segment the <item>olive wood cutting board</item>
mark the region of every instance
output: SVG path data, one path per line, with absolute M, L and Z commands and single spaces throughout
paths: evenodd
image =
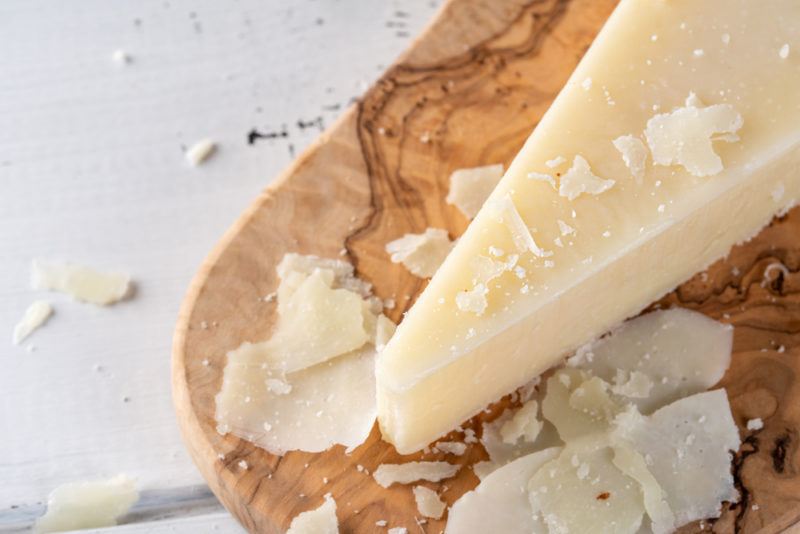
M 215 431 L 214 398 L 220 387 L 226 352 L 246 341 L 264 340 L 275 318 L 275 305 L 259 299 L 277 287 L 276 265 L 287 251 L 339 258 L 341 251 L 381 298 L 396 298 L 397 306 L 386 313 L 397 323 L 426 283 L 390 261 L 383 248 L 389 240 L 430 227 L 446 228 L 454 238 L 462 233 L 469 222 L 445 200 L 450 172 L 458 168 L 510 161 L 553 100 L 614 7 L 616 0 L 449 0 L 425 32 L 353 107 L 258 197 L 207 258 L 192 283 L 179 316 L 173 348 L 173 389 L 179 424 L 191 455 L 215 494 L 250 532 L 284 533 L 294 515 L 319 506 L 329 491 L 335 498 L 342 533 L 383 532 L 389 527 L 407 527 L 409 532 L 440 533 L 446 518 L 419 523 L 411 486 L 379 487 L 369 474 L 381 463 L 423 459 L 456 462 L 465 466 L 453 479 L 423 484 L 438 490 L 449 505 L 479 482 L 468 466 L 488 457 L 479 443 L 457 458 L 435 453 L 401 456 L 381 439 L 376 425 L 366 443 L 347 456 L 340 445 L 320 454 L 293 452 L 279 458 L 233 435 L 222 436 Z M 780 532 L 800 521 L 800 380 L 800 274 L 800 208 L 775 221 L 758 236 L 654 305 L 685 306 L 736 326 L 733 363 L 723 379 L 743 441 L 733 467 L 742 502 L 724 506 L 720 520 L 689 525 L 681 532 Z M 494 418 L 509 401 L 504 399 L 466 424 L 480 434 L 480 422 Z M 746 420 L 761 417 L 766 426 L 758 431 L 746 431 Z M 786 269 L 766 268 L 780 261 Z M 388 527 L 375 526 L 384 519 Z

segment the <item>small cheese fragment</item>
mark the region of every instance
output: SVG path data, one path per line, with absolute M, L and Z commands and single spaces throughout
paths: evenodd
M 338 520 L 336 514 L 337 509 L 335 500 L 329 494 L 325 496 L 325 501 L 318 508 L 301 513 L 294 517 L 286 534 L 338 534 L 339 530 L 338 525 Z
M 405 317 L 377 364 L 379 421 L 384 437 L 403 454 L 419 450 L 517 387 L 552 367 L 562 356 L 613 328 L 729 252 L 731 246 L 754 237 L 777 214 L 800 197 L 800 82 L 795 66 L 775 55 L 781 43 L 800 43 L 800 25 L 776 26 L 775 20 L 800 20 L 800 2 L 776 0 L 753 9 L 750 0 L 708 0 L 692 2 L 621 0 L 568 82 L 538 124 L 488 200 Z M 523 278 L 507 272 L 489 283 L 480 315 L 457 305 L 456 294 L 474 289 L 471 261 L 492 247 L 519 252 Z M 590 175 L 617 182 L 601 195 L 579 194 L 561 174 L 559 184 L 573 201 L 527 175 L 532 172 L 555 174 L 543 163 L 559 153 L 572 162 L 576 186 Z M 650 134 L 643 137 L 652 152 L 641 183 L 637 184 L 612 141 L 624 135 L 641 136 L 647 129 Z M 539 246 L 553 246 L 548 257 L 517 248 L 514 237 L 525 239 L 524 227 Z M 497 202 L 513 205 L 519 218 L 512 231 L 497 216 Z M 719 41 L 722 30 L 688 32 L 679 27 L 706 28 L 711 20 L 731 36 L 728 46 Z M 559 219 L 576 230 L 566 238 L 560 235 Z M 777 203 L 771 194 L 780 182 L 785 188 Z M 702 60 L 691 57 L 694 49 L 705 51 Z M 580 86 L 586 78 L 594 80 L 588 91 Z M 693 92 L 697 95 L 686 106 L 685 97 Z
M 504 443 L 509 444 L 514 444 L 521 438 L 529 442 L 534 442 L 538 436 L 542 428 L 542 422 L 538 417 L 538 402 L 531 399 L 514 412 L 511 418 L 500 427 L 500 433 Z
M 603 179 L 593 174 L 589 164 L 583 156 L 576 155 L 570 168 L 561 178 L 558 191 L 561 196 L 566 198 L 571 201 L 577 199 L 581 194 L 598 195 L 610 189 L 615 184 L 615 180 L 611 179 Z
M 414 486 L 413 493 L 415 498 L 417 509 L 422 516 L 435 519 L 439 519 L 443 515 L 446 505 L 440 498 L 436 492 L 424 486 Z
M 445 534 L 484 534 L 488 533 L 521 534 L 542 533 L 546 532 L 546 527 L 541 517 L 534 519 L 527 493 L 528 482 L 541 466 L 557 457 L 561 449 L 556 447 L 543 450 L 520 458 L 496 470 L 484 478 L 474 490 L 466 493 L 454 503 L 450 510 Z
M 722 388 L 681 399 L 645 417 L 632 407 L 616 418 L 613 436 L 627 443 L 645 459 L 648 469 L 664 492 L 667 502 L 675 517 L 676 527 L 695 520 L 719 516 L 722 501 L 735 502 L 738 498 L 730 468 L 732 452 L 738 450 L 740 443 L 738 431 L 732 417 L 726 393 Z
M 747 430 L 754 431 L 762 429 L 764 426 L 763 420 L 760 418 L 754 418 L 756 419 L 751 419 L 747 421 L 746 426 Z
M 457 207 L 467 218 L 472 219 L 478 212 L 503 175 L 504 169 L 502 163 L 478 167 L 455 170 L 450 177 L 450 187 L 446 202 Z
M 386 489 L 393 484 L 406 484 L 421 480 L 425 480 L 435 482 L 454 476 L 461 466 L 443 462 L 409 462 L 401 464 L 382 464 L 374 471 L 373 476 L 377 483 Z
M 99 305 L 108 305 L 119 301 L 126 297 L 130 290 L 130 278 L 127 274 L 102 272 L 83 266 L 34 260 L 32 264 L 31 284 L 33 289 L 58 291 L 69 295 L 77 300 Z
M 49 302 L 42 300 L 36 300 L 28 307 L 19 323 L 15 326 L 12 340 L 14 344 L 19 344 L 47 321 L 54 311 Z
M 204 139 L 199 141 L 190 147 L 185 154 L 187 162 L 194 167 L 198 166 L 207 160 L 216 150 L 216 145 L 211 139 Z
M 387 244 L 386 251 L 390 256 L 393 263 L 401 263 L 413 274 L 419 277 L 426 278 L 432 277 L 452 249 L 453 243 L 449 238 L 446 230 L 431 228 L 427 228 L 423 234 L 406 234 L 402 237 Z
M 648 154 L 647 149 L 643 142 L 638 138 L 631 135 L 625 135 L 617 138 L 613 141 L 613 145 L 620 153 L 625 164 L 631 172 L 637 182 L 641 184 L 645 175 L 646 167 L 646 162 Z
M 139 496 L 134 481 L 122 474 L 108 480 L 67 483 L 57 487 L 49 494 L 46 513 L 36 520 L 33 530 L 38 534 L 115 526 L 119 518 L 127 513 L 138 500 Z
M 669 113 L 655 115 L 647 123 L 644 133 L 653 156 L 654 163 L 658 165 L 682 165 L 690 174 L 700 177 L 716 175 L 723 170 L 722 160 L 714 150 L 712 142 L 716 139 L 732 142 L 739 139 L 734 135 L 743 125 L 742 116 L 729 104 L 719 104 L 706 107 L 697 107 L 697 102 L 690 94 L 685 107 L 680 107 Z
M 395 528 L 391 528 L 387 531 L 388 533 L 389 534 L 408 534 L 408 532 L 407 528 L 403 527 L 393 527 Z
M 641 412 L 647 414 L 680 398 L 706 390 L 720 380 L 730 364 L 734 329 L 691 310 L 676 308 L 651 312 L 624 323 L 609 335 L 583 348 L 569 361 L 570 365 L 583 369 L 607 382 L 616 384 L 611 388 L 614 393 L 628 397 L 628 402 L 633 402 Z
M 531 477 L 528 487 L 531 506 L 535 517 L 541 517 L 548 527 L 549 531 L 559 533 L 573 532 L 577 533 L 603 531 L 597 527 L 603 525 L 609 528 L 608 532 L 635 534 L 641 525 L 644 511 L 640 487 L 636 482 L 622 473 L 613 463 L 613 453 L 611 449 L 595 441 L 587 445 L 581 444 L 567 445 L 557 458 L 546 463 Z
M 437 443 L 434 448 L 438 451 L 447 454 L 452 454 L 458 456 L 462 455 L 466 452 L 467 446 L 465 443 L 455 442 L 442 441 Z

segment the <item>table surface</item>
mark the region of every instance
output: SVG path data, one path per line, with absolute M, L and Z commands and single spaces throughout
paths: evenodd
M 63 482 L 105 478 L 124 472 L 137 480 L 143 497 L 121 526 L 94 532 L 241 532 L 206 487 L 182 446 L 172 406 L 170 387 L 171 335 L 181 299 L 202 259 L 250 201 L 311 141 L 352 103 L 426 24 L 437 9 L 438 0 L 270 0 L 138 0 L 65 2 L 58 0 L 8 0 L 0 4 L 0 264 L 0 321 L 9 336 L 0 353 L 4 368 L 0 380 L 0 532 L 27 531 L 32 520 L 43 511 L 49 491 Z M 106 309 L 75 302 L 65 296 L 32 291 L 28 280 L 32 258 L 62 260 L 131 273 L 137 287 L 133 298 Z M 10 344 L 11 332 L 27 306 L 37 298 L 47 298 L 55 307 L 55 316 L 20 347 Z M 192 169 L 183 158 L 186 148 L 204 137 L 216 141 L 220 148 L 205 164 Z M 248 144 L 249 131 L 278 135 Z M 129 63 L 113 60 L 115 50 L 126 51 Z

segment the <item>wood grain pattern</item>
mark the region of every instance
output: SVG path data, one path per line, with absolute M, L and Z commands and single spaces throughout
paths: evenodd
M 321 454 L 290 453 L 280 459 L 236 437 L 219 435 L 214 429 L 214 397 L 220 386 L 225 353 L 245 340 L 266 339 L 274 319 L 274 306 L 258 300 L 276 287 L 275 264 L 289 251 L 337 257 L 342 247 L 362 278 L 373 283 L 379 296 L 398 300 L 391 317 L 397 321 L 425 284 L 388 260 L 384 243 L 405 233 L 431 226 L 447 228 L 453 236 L 460 235 L 468 222 L 444 201 L 449 173 L 456 168 L 499 162 L 509 163 L 558 92 L 614 6 L 615 0 L 450 0 L 428 30 L 351 110 L 256 200 L 208 258 L 193 282 L 180 315 L 174 341 L 173 382 L 176 409 L 188 449 L 214 492 L 247 529 L 253 532 L 283 532 L 295 514 L 317 507 L 329 491 L 337 501 L 341 532 L 374 532 L 379 520 L 416 531 L 438 533 L 444 528 L 444 519 L 418 524 L 411 485 L 381 489 L 369 475 L 380 463 L 414 459 L 445 459 L 467 465 L 487 458 L 480 445 L 471 445 L 465 455 L 454 459 L 433 453 L 401 457 L 373 431 L 368 442 L 347 456 L 340 446 Z M 797 443 L 800 420 L 794 350 L 800 330 L 800 276 L 800 213 L 792 212 L 703 274 L 692 279 L 656 305 L 682 305 L 736 325 L 734 364 L 724 379 L 745 443 L 734 465 L 743 503 L 726 508 L 712 529 L 717 532 L 778 532 L 800 520 Z M 427 486 L 438 489 L 449 505 L 478 482 L 471 469 L 463 468 L 455 478 Z M 478 431 L 483 420 L 492 420 L 507 403 L 505 399 L 465 425 Z M 751 417 L 763 417 L 765 429 L 748 433 L 743 427 Z M 766 266 L 778 260 L 787 266 L 785 273 Z M 702 531 L 697 523 L 682 529 L 686 532 Z M 250 468 L 238 467 L 244 459 Z

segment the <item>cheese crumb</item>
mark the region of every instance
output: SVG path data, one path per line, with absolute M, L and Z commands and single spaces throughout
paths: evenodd
M 790 44 L 786 43 L 782 45 L 782 46 L 779 50 L 778 54 L 781 59 L 786 59 L 789 57 L 790 51 Z
M 452 454 L 458 456 L 462 455 L 466 452 L 467 446 L 465 443 L 444 441 L 436 444 L 434 448 L 439 451 L 446 454 Z
M 638 138 L 631 135 L 624 135 L 615 139 L 613 142 L 614 147 L 619 151 L 625 164 L 631 172 L 638 184 L 642 183 L 644 177 L 647 155 L 647 149 L 642 141 Z
M 484 284 L 477 284 L 473 289 L 460 292 L 455 297 L 456 306 L 462 311 L 474 313 L 478 315 L 482 315 L 488 305 L 486 297 L 488 290 Z
M 592 85 L 592 79 L 591 77 L 587 77 L 582 81 L 581 86 L 582 87 L 584 91 L 588 91 L 591 89 Z
M 248 470 L 249 469 L 249 465 L 247 461 L 245 460 L 240 460 L 237 465 L 242 469 L 244 470 Z
M 109 480 L 76 482 L 60 485 L 49 494 L 46 514 L 37 519 L 33 530 L 38 533 L 58 532 L 116 526 L 118 518 L 126 514 L 139 499 L 139 495 L 133 480 L 124 475 L 119 475 Z
M 554 158 L 549 160 L 545 162 L 545 165 L 549 168 L 555 168 L 566 162 L 566 159 L 562 156 L 559 155 Z
M 101 272 L 84 266 L 58 263 L 50 263 L 35 259 L 32 264 L 31 284 L 33 289 L 58 291 L 69 295 L 77 300 L 99 305 L 107 305 L 115 303 L 126 297 L 130 290 L 130 278 L 127 274 Z
M 593 174 L 589 164 L 583 156 L 577 155 L 573 159 L 573 164 L 567 172 L 561 177 L 559 189 L 559 195 L 566 198 L 571 201 L 575 199 L 583 193 L 594 195 L 598 195 L 610 189 L 616 182 L 610 179 L 603 179 Z
M 500 428 L 500 435 L 504 443 L 509 444 L 514 444 L 521 438 L 528 442 L 534 442 L 542 429 L 543 423 L 538 417 L 538 402 L 535 400 L 529 400 L 513 413 L 512 417 L 508 420 L 504 422 Z
M 446 202 L 457 207 L 467 218 L 474 218 L 504 174 L 504 164 L 494 164 L 485 166 L 455 170 L 450 177 L 450 187 Z
M 288 383 L 283 380 L 275 378 L 267 378 L 265 382 L 268 390 L 269 391 L 278 395 L 285 395 L 291 392 L 292 386 Z
M 386 252 L 390 255 L 392 263 L 401 263 L 413 274 L 422 278 L 429 278 L 433 276 L 453 247 L 453 243 L 449 238 L 446 230 L 433 228 L 427 228 L 423 234 L 406 234 L 402 237 L 386 244 Z
M 407 528 L 403 527 L 393 527 L 395 528 L 391 528 L 388 530 L 388 534 L 408 534 L 408 532 Z
M 121 49 L 116 49 L 112 54 L 112 60 L 118 64 L 122 65 L 131 63 L 132 59 L 128 53 Z
M 542 173 L 534 172 L 529 172 L 527 176 L 530 180 L 542 181 L 548 183 L 555 189 L 557 189 L 555 180 L 552 175 Z
M 735 134 L 743 126 L 743 118 L 730 104 L 719 104 L 701 108 L 691 93 L 684 107 L 677 108 L 670 113 L 658 114 L 648 120 L 645 130 L 645 136 L 655 164 L 664 166 L 681 165 L 691 174 L 699 177 L 715 175 L 722 171 L 723 165 L 719 156 L 714 152 L 712 142 L 716 139 L 732 143 L 738 139 Z
M 12 341 L 16 345 L 18 345 L 46 322 L 53 313 L 53 309 L 49 302 L 42 300 L 36 300 L 27 308 L 21 320 L 17 324 L 14 329 Z
M 764 426 L 763 420 L 760 418 L 755 418 L 747 421 L 746 426 L 747 430 L 754 431 L 762 429 Z
M 434 519 L 442 518 L 446 505 L 440 498 L 436 492 L 424 486 L 414 486 L 413 491 L 418 510 L 422 516 Z
M 379 520 L 375 522 L 375 525 L 379 527 L 384 527 L 389 523 L 385 520 Z
M 187 162 L 194 167 L 198 166 L 207 160 L 216 150 L 216 145 L 211 139 L 202 139 L 188 149 L 185 155 Z
M 336 512 L 336 502 L 330 494 L 326 494 L 324 503 L 315 509 L 300 513 L 292 519 L 290 526 L 285 534 L 338 534 L 339 528 Z
M 575 233 L 575 229 L 565 222 L 559 219 L 557 223 L 559 227 L 559 230 L 562 236 L 566 236 Z
M 401 464 L 380 464 L 373 474 L 373 477 L 380 486 L 387 488 L 394 484 L 406 484 L 420 480 L 424 480 L 435 482 L 454 476 L 458 471 L 460 466 L 444 462 L 409 462 Z

